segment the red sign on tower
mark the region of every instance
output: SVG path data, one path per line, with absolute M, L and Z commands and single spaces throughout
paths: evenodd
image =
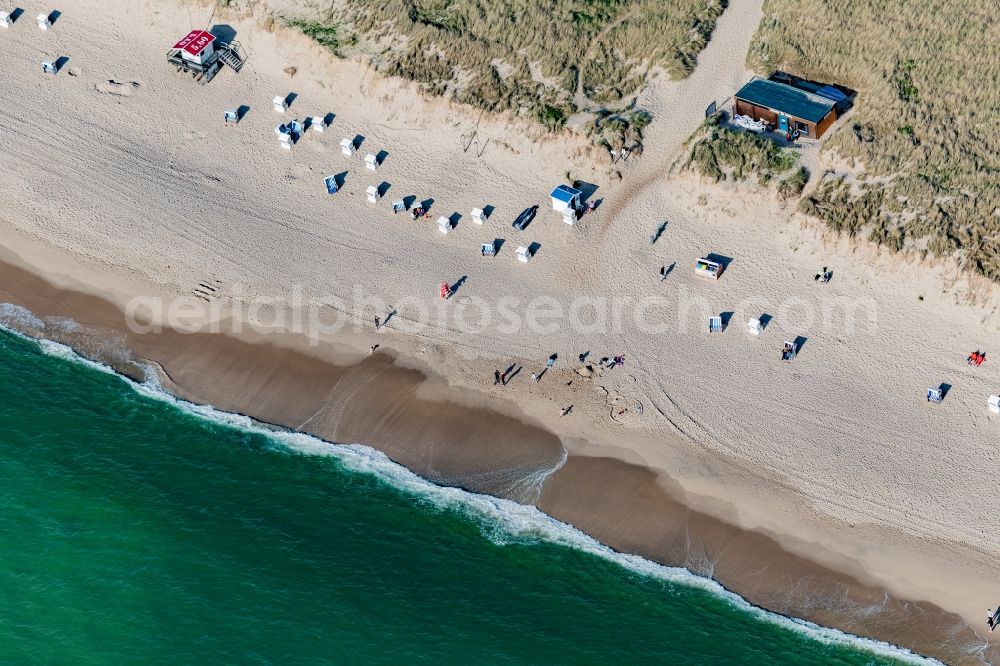
M 174 49 L 181 49 L 194 56 L 200 55 L 202 51 L 215 40 L 215 36 L 208 32 L 203 30 L 193 30 L 173 46 Z

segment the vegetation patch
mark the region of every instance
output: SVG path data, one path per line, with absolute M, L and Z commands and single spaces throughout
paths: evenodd
M 761 185 L 767 185 L 777 176 L 787 172 L 793 168 L 797 160 L 795 151 L 781 148 L 769 138 L 749 132 L 735 130 L 722 125 L 722 114 L 716 114 L 706 120 L 698 132 L 688 139 L 689 149 L 682 168 L 696 171 L 717 181 L 731 180 L 740 182 L 755 176 Z
M 900 100 L 904 102 L 912 102 L 917 100 L 918 95 L 918 91 L 913 82 L 912 75 L 915 65 L 914 60 L 910 59 L 897 66 L 897 72 L 895 76 L 895 83 Z
M 297 29 L 337 56 L 342 58 L 340 35 L 338 24 L 330 22 L 310 21 L 293 18 L 291 19 L 285 19 L 285 24 L 289 27 Z
M 777 192 L 780 199 L 785 200 L 800 196 L 809 180 L 809 173 L 805 166 L 801 166 L 789 176 L 781 180 L 778 184 Z
M 567 113 L 565 109 L 560 107 L 543 104 L 538 114 L 538 120 L 548 128 L 553 130 L 558 129 L 564 126 L 567 117 Z
M 633 108 L 625 111 L 614 112 L 603 109 L 596 112 L 594 118 L 587 123 L 586 130 L 588 136 L 594 144 L 606 149 L 614 159 L 619 156 L 638 156 L 642 154 L 642 140 L 643 130 L 652 120 L 651 114 L 645 110 Z
M 764 17 L 750 49 L 749 64 L 764 75 L 779 69 L 810 79 L 844 85 L 858 92 L 851 118 L 825 137 L 823 151 L 833 151 L 865 171 L 849 185 L 835 174 L 802 201 L 802 209 L 824 220 L 833 229 L 854 235 L 861 234 L 889 248 L 957 258 L 966 268 L 1000 282 L 1000 119 L 1000 50 L 993 48 L 1000 25 L 997 13 L 985 4 L 939 1 L 830 3 L 825 0 L 767 0 Z

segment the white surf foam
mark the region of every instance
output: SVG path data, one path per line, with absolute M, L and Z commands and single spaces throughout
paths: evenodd
M 114 375 L 141 394 L 210 421 L 266 437 L 288 449 L 302 454 L 335 457 L 344 467 L 353 472 L 372 475 L 400 490 L 415 495 L 438 509 L 459 511 L 474 520 L 485 536 L 498 545 L 543 541 L 579 550 L 615 563 L 629 570 L 652 578 L 708 591 L 756 618 L 805 635 L 821 643 L 841 646 L 915 664 L 941 664 L 937 660 L 925 657 L 889 643 L 861 637 L 803 620 L 784 616 L 755 606 L 715 581 L 694 574 L 683 568 L 665 566 L 635 555 L 617 552 L 569 524 L 558 521 L 534 507 L 495 497 L 431 483 L 369 446 L 357 444 L 335 444 L 307 434 L 276 430 L 247 417 L 184 401 L 168 393 L 153 382 L 140 384 L 118 374 L 109 367 L 82 357 L 65 345 L 47 340 L 37 340 L 9 331 L 18 336 L 37 343 L 45 354 L 85 365 L 104 373 Z
M 44 330 L 46 326 L 44 322 L 28 309 L 22 306 L 11 303 L 0 303 L 0 325 L 8 326 L 14 329 L 25 329 Z

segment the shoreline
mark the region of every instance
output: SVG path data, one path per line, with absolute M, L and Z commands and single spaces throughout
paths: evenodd
M 510 418 L 518 409 L 507 403 L 505 413 L 489 410 L 493 404 L 474 406 L 437 378 L 398 364 L 387 354 L 377 353 L 350 365 L 336 365 L 291 349 L 214 333 L 134 335 L 125 327 L 122 310 L 98 296 L 57 287 L 28 270 L 0 260 L 0 301 L 21 306 L 49 324 L 41 331 L 22 325 L 20 333 L 56 341 L 139 382 L 144 379 L 139 368 L 148 361 L 160 370 L 170 392 L 181 399 L 315 436 L 325 441 L 369 445 L 430 482 L 536 505 L 543 512 L 592 536 L 618 553 L 633 553 L 658 564 L 680 567 L 718 582 L 757 607 L 877 641 L 882 641 L 951 663 L 965 663 L 983 643 L 960 618 L 928 603 L 897 599 L 878 587 L 861 584 L 856 578 L 789 552 L 769 535 L 742 528 L 692 508 L 684 502 L 684 488 L 661 473 L 614 458 L 567 453 L 558 437 L 529 417 Z M 304 429 L 301 424 L 316 402 L 328 403 L 344 392 L 352 393 L 332 421 L 314 418 Z M 391 425 L 379 424 L 367 407 L 373 402 L 391 405 L 398 418 Z M 417 395 L 424 382 L 436 387 L 430 400 Z M 259 399 L 264 392 L 288 397 L 280 403 Z M 445 419 L 450 426 L 444 431 L 428 424 Z M 332 355 L 341 359 L 352 356 L 348 348 Z M 353 387 L 376 383 L 358 394 Z M 16 330 L 16 321 L 0 322 Z M 234 381 L 243 388 L 233 393 Z

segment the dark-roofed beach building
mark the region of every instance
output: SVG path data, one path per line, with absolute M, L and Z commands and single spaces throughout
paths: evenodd
M 759 78 L 754 78 L 740 89 L 734 96 L 736 113 L 767 122 L 774 126 L 779 132 L 788 133 L 798 130 L 801 135 L 811 138 L 820 138 L 837 118 L 835 107 L 839 101 L 776 81 Z

